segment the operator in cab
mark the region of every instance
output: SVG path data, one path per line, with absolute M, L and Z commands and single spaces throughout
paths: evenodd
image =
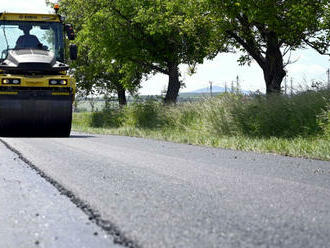
M 24 32 L 24 35 L 20 36 L 17 41 L 16 44 L 15 49 L 27 49 L 29 48 L 42 49 L 43 46 L 42 45 L 36 36 L 30 34 L 30 29 L 31 31 L 32 27 L 31 25 L 23 25 L 18 27 Z

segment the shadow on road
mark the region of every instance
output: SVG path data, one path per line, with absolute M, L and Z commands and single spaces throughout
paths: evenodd
M 89 135 L 70 135 L 69 137 L 65 137 L 49 136 L 42 136 L 34 135 L 36 136 L 30 135 L 1 135 L 0 138 L 21 138 L 38 139 L 43 139 L 52 138 L 50 139 L 58 138 L 63 139 L 70 138 L 70 139 L 74 138 L 78 139 L 89 138 L 95 138 L 95 136 Z
M 77 139 L 84 138 L 95 138 L 95 136 L 89 135 L 72 135 L 70 136 L 71 140 L 73 138 L 79 138 Z

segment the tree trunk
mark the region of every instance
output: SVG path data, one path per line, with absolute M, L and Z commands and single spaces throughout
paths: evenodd
M 118 85 L 117 87 L 117 91 L 119 106 L 122 107 L 126 105 L 127 105 L 126 94 L 125 95 L 126 91 L 122 85 Z
M 279 94 L 281 91 L 281 84 L 283 79 L 286 75 L 286 71 L 284 69 L 283 56 L 280 50 L 280 48 L 277 44 L 275 45 L 270 44 L 267 49 L 266 55 L 265 64 L 263 68 L 264 77 L 266 85 L 266 93 L 269 94 L 275 93 Z
M 177 99 L 178 95 L 181 85 L 179 79 L 179 72 L 178 65 L 177 63 L 169 62 L 168 64 L 169 78 L 169 82 L 167 91 L 165 99 L 165 104 L 175 104 Z

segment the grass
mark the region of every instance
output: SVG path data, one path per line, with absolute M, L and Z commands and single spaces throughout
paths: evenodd
M 320 90 L 301 93 L 291 97 L 283 96 L 264 97 L 260 95 L 250 96 L 225 94 L 198 102 L 183 104 L 169 107 L 154 101 L 148 101 L 144 103 L 135 103 L 121 110 L 117 109 L 110 109 L 92 113 L 75 113 L 73 123 L 73 130 L 91 133 L 124 135 L 157 139 L 182 143 L 251 151 L 274 153 L 290 156 L 319 159 L 330 160 L 330 92 L 326 90 Z

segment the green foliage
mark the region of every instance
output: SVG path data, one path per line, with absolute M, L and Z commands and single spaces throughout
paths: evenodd
M 142 76 L 151 73 L 163 73 L 169 75 L 169 86 L 173 89 L 165 96 L 172 101 L 176 100 L 177 93 L 181 85 L 179 79 L 178 66 L 183 63 L 193 66 L 199 63 L 203 63 L 204 57 L 213 58 L 219 51 L 227 51 L 240 50 L 246 53 L 239 60 L 240 64 L 250 64 L 253 59 L 258 63 L 264 72 L 265 79 L 268 92 L 279 92 L 282 80 L 286 73 L 285 69 L 286 63 L 283 58 L 286 53 L 307 46 L 311 46 L 321 53 L 326 54 L 329 48 L 330 26 L 329 9 L 330 5 L 328 0 L 259 0 L 255 1 L 245 0 L 114 0 L 93 0 L 89 1 L 79 0 L 61 0 L 61 13 L 65 15 L 68 21 L 73 23 L 78 32 L 78 42 L 80 49 L 80 58 L 74 65 L 74 72 L 79 80 L 78 87 L 89 92 L 96 89 L 116 90 L 118 84 L 134 91 L 139 84 Z
M 330 104 L 329 101 L 326 107 L 321 113 L 318 118 L 318 124 L 319 126 L 322 130 L 326 138 L 328 138 L 330 141 Z
M 91 127 L 125 127 L 153 129 L 163 129 L 176 130 L 186 132 L 196 132 L 213 136 L 236 136 L 263 137 L 267 138 L 272 137 L 283 138 L 323 136 L 329 135 L 329 122 L 330 90 L 321 90 L 316 92 L 313 91 L 301 93 L 291 97 L 277 96 L 266 97 L 261 95 L 249 96 L 230 94 L 225 94 L 196 103 L 187 103 L 172 107 L 164 106 L 159 102 L 150 100 L 143 103 L 134 103 L 122 109 L 104 110 L 103 112 L 92 114 Z
M 123 113 L 126 119 L 125 120 L 124 125 L 127 126 L 141 128 L 147 128 L 152 129 L 159 128 L 165 125 L 166 121 L 162 105 L 158 102 L 149 100 L 144 103 L 135 103 L 123 109 Z
M 77 86 L 82 96 L 87 96 L 90 94 L 105 94 L 118 93 L 118 91 L 122 89 L 127 90 L 132 93 L 136 92 L 140 85 L 142 74 L 134 63 L 121 63 L 117 61 L 112 61 L 108 59 L 102 59 L 102 54 L 90 53 L 85 52 L 83 42 L 78 41 L 78 45 L 80 48 L 80 54 L 78 60 L 72 63 L 73 73 L 77 81 Z
M 77 38 L 74 42 L 79 46 L 79 55 L 77 61 L 71 61 L 72 72 L 77 80 L 77 84 L 78 92 L 82 97 L 97 93 L 100 94 L 105 94 L 118 93 L 118 91 L 127 90 L 131 93 L 135 93 L 139 87 L 143 74 L 141 71 L 141 66 L 138 64 L 118 59 L 116 60 L 105 53 L 104 47 L 96 47 L 93 45 L 93 41 L 86 30 L 86 25 L 90 17 L 94 12 L 98 11 L 101 6 L 99 1 L 88 1 L 79 0 L 69 1 L 63 0 L 61 3 L 60 13 L 66 16 L 66 23 L 72 23 L 77 34 Z M 103 35 L 102 31 L 99 35 Z
M 165 106 L 155 101 L 148 101 L 144 103 L 136 103 L 119 110 L 111 110 L 98 113 L 81 113 L 75 114 L 73 123 L 76 130 L 106 134 L 116 134 L 154 138 L 178 142 L 253 151 L 274 152 L 287 155 L 326 159 L 330 161 L 330 121 L 330 92 L 326 90 L 321 90 L 316 92 L 306 92 L 290 97 L 274 96 L 270 98 L 261 95 L 249 96 L 226 94 L 199 102 L 181 104 L 171 107 Z
M 256 42 L 255 48 L 262 50 L 264 44 L 271 42 L 269 34 L 272 34 L 278 40 L 278 44 L 283 47 L 288 46 L 293 50 L 306 45 L 307 41 L 321 41 L 324 37 L 324 32 L 320 30 L 329 30 L 329 26 L 327 27 L 322 26 L 325 22 L 324 18 L 330 6 L 328 0 L 286 0 L 282 1 L 272 0 L 259 0 L 255 1 L 245 0 L 204 0 L 204 9 L 209 10 L 213 19 L 217 22 L 219 30 L 219 38 L 231 39 L 232 44 L 240 47 L 245 50 L 247 49 L 242 43 Z M 324 52 L 330 46 L 327 44 L 319 43 Z M 233 34 L 237 35 L 243 41 L 239 41 Z
M 326 31 L 326 38 L 325 42 L 329 43 L 330 41 L 330 27 L 329 29 L 330 25 L 330 3 L 328 3 L 328 5 L 324 7 L 325 11 L 324 9 L 325 12 L 323 20 L 324 20 L 322 29 L 323 29 L 325 33 Z
M 91 126 L 97 128 L 117 128 L 121 126 L 123 124 L 124 118 L 121 111 L 117 109 L 112 109 L 114 110 L 108 111 L 96 112 L 92 113 L 91 120 Z
M 91 118 L 89 122 L 91 127 L 98 128 L 117 128 L 123 126 L 138 128 L 156 129 L 166 125 L 167 120 L 164 114 L 162 114 L 163 106 L 158 102 L 153 100 L 149 100 L 141 104 L 138 102 L 134 103 L 129 106 L 121 108 L 117 108 L 105 109 L 99 112 L 92 113 Z
M 97 46 L 105 48 L 107 53 L 112 57 L 119 58 L 125 58 L 150 65 L 157 62 L 159 72 L 166 71 L 167 62 L 184 63 L 193 63 L 197 61 L 201 61 L 206 55 L 203 45 L 208 44 L 208 30 L 206 26 L 201 24 L 196 18 L 192 20 L 193 16 L 189 16 L 187 10 L 189 1 L 175 0 L 165 0 L 161 1 L 147 0 L 142 1 L 128 0 L 102 1 L 100 0 L 101 6 L 89 19 L 84 30 L 86 38 L 90 40 L 91 49 Z M 192 24 L 187 29 L 187 23 Z M 155 66 L 150 69 L 157 69 Z
M 266 98 L 264 97 L 258 98 L 246 104 L 235 104 L 233 111 L 232 110 L 233 117 L 239 131 L 245 135 L 263 137 L 287 137 L 310 136 L 319 134 L 322 130 L 318 122 L 319 115 L 324 109 L 330 98 L 329 92 L 310 92 L 297 95 L 291 98 L 283 96 L 274 96 Z
M 81 112 L 83 113 L 76 114 L 74 115 L 73 122 L 76 127 L 80 127 L 81 128 L 87 126 L 92 126 L 91 123 L 92 125 L 91 118 L 91 113 L 89 112 Z
M 283 58 L 286 54 L 299 48 L 311 47 L 323 54 L 327 54 L 330 45 L 329 32 L 330 28 L 329 13 L 329 7 L 330 5 L 328 0 L 258 0 L 254 1 L 248 0 L 205 0 L 196 2 L 201 2 L 202 10 L 195 13 L 204 19 L 211 19 L 214 24 L 215 36 L 214 34 L 213 50 L 217 50 L 225 48 L 235 51 L 239 50 L 246 53 L 238 60 L 239 64 L 250 64 L 252 60 L 256 61 L 263 71 L 267 90 L 267 93 L 280 92 L 280 85 L 286 73 L 285 67 L 287 63 Z
M 181 104 L 174 107 L 173 106 L 169 107 L 163 107 L 162 113 L 163 112 L 166 119 L 167 120 L 163 122 L 167 125 L 165 127 L 169 129 L 175 129 L 180 130 L 184 132 L 188 130 L 186 129 L 191 129 L 198 128 L 198 123 L 200 120 L 200 114 L 196 104 L 190 103 L 186 103 L 183 105 Z
M 126 87 L 132 86 L 131 76 L 153 73 L 163 73 L 169 75 L 173 83 L 168 85 L 175 85 L 176 91 L 168 96 L 176 100 L 178 90 L 180 86 L 178 67 L 181 63 L 191 64 L 202 63 L 205 56 L 209 54 L 208 47 L 212 25 L 206 20 L 197 18 L 193 13 L 191 4 L 192 0 L 187 1 L 179 0 L 145 0 L 141 1 L 131 0 L 94 0 L 90 1 L 76 0 L 61 0 L 61 13 L 67 16 L 68 21 L 74 24 L 78 32 L 78 41 L 82 57 L 76 64 L 76 75 L 90 82 L 86 87 L 85 82 L 80 86 L 92 89 L 88 85 L 94 85 L 99 82 L 99 78 L 104 79 L 104 73 L 109 74 L 108 67 L 112 68 L 111 64 L 113 60 L 124 66 L 119 72 L 126 75 L 119 80 Z

